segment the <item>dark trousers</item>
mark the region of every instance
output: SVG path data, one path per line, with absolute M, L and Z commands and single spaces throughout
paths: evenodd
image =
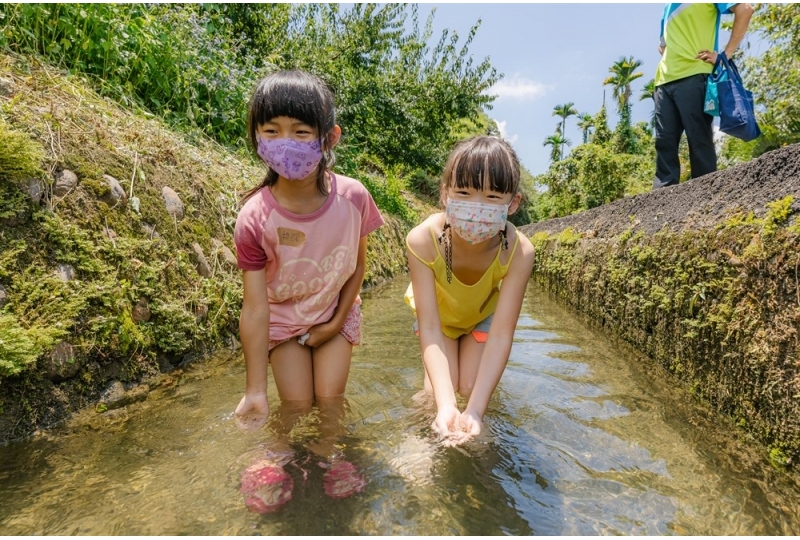
M 717 170 L 717 165 L 712 126 L 713 117 L 703 112 L 705 95 L 707 74 L 698 74 L 657 86 L 654 94 L 656 130 L 655 142 L 656 150 L 656 173 L 654 181 L 654 188 L 664 187 L 678 184 L 680 180 L 680 163 L 678 150 L 681 134 L 685 131 L 689 147 L 691 174 L 693 179 Z

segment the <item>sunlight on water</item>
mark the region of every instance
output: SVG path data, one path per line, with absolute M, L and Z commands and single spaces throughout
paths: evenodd
M 484 435 L 459 448 L 442 448 L 430 431 L 433 409 L 413 398 L 422 385 L 422 368 L 410 312 L 401 300 L 407 280 L 402 278 L 364 295 L 365 340 L 354 357 L 344 409 L 298 412 L 279 406 L 274 387 L 270 387 L 273 417 L 267 427 L 252 433 L 237 428 L 232 413 L 244 387 L 244 365 L 239 353 L 227 353 L 175 372 L 142 403 L 98 416 L 89 410 L 69 426 L 34 439 L 0 448 L 0 531 L 9 535 L 68 535 L 401 534 L 435 535 L 542 534 L 755 535 L 800 533 L 800 490 L 790 479 L 771 470 L 757 451 L 736 440 L 725 420 L 695 405 L 689 395 L 649 362 L 633 357 L 530 285 L 509 364 L 487 414 Z M 243 469 L 277 452 L 286 457 L 284 469 L 291 477 L 291 499 L 274 513 L 261 515 L 248 511 L 239 488 Z M 365 491 L 340 500 L 326 496 L 324 463 L 335 447 L 367 480 Z

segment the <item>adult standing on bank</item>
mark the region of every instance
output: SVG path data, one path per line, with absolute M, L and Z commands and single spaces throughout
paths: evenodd
M 717 162 L 712 126 L 713 116 L 704 113 L 706 81 L 717 58 L 720 18 L 722 14 L 734 13 L 732 33 L 724 51 L 729 59 L 736 50 L 747 31 L 754 9 L 749 3 L 666 3 L 662 17 L 659 51 L 662 56 L 655 75 L 656 165 L 655 188 L 677 185 L 680 180 L 680 163 L 678 151 L 681 134 L 685 131 L 689 146 L 691 177 L 696 178 L 717 170 Z

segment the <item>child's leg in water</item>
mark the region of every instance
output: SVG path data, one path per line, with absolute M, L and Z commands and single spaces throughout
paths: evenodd
M 445 354 L 448 359 L 451 380 L 453 385 L 454 391 L 458 391 L 459 369 L 459 354 L 458 341 L 443 336 L 445 348 Z M 433 389 L 428 374 L 423 365 L 424 382 L 423 386 L 424 390 L 427 394 L 433 395 Z M 418 395 L 418 399 L 422 397 Z
M 479 343 L 472 334 L 463 335 L 459 340 L 459 355 L 457 392 L 464 398 L 469 398 L 476 381 L 477 375 L 485 345 L 485 343 Z
M 346 460 L 340 442 L 341 437 L 345 434 L 343 420 L 346 410 L 346 402 L 343 396 L 345 391 L 350 367 L 353 346 L 342 334 L 338 334 L 322 345 L 313 350 L 314 385 L 316 398 L 315 402 L 319 408 L 319 438 L 309 446 L 310 450 L 325 460 L 320 465 L 327 469 L 323 478 L 325 493 L 333 498 L 342 498 L 363 491 L 366 481 L 353 464 Z
M 276 346 L 270 353 L 271 370 L 281 399 L 279 407 L 271 417 L 271 423 L 280 439 L 286 440 L 298 418 L 310 412 L 313 398 L 313 378 L 311 370 L 311 354 L 309 348 L 300 346 L 293 339 Z M 273 512 L 292 498 L 293 480 L 284 467 L 293 459 L 293 452 L 287 443 L 274 445 L 271 449 L 258 451 L 251 459 L 251 464 L 242 472 L 240 489 L 250 510 L 259 513 Z

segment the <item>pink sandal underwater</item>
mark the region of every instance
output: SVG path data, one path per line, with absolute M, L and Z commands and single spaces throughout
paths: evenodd
M 283 468 L 272 460 L 260 460 L 243 471 L 241 478 L 241 486 L 240 491 L 244 496 L 245 502 L 249 510 L 261 514 L 273 512 L 277 510 L 292 498 L 293 479 Z
M 325 494 L 334 499 L 345 498 L 364 491 L 366 484 L 365 478 L 361 475 L 353 464 L 345 460 L 337 459 L 328 464 L 319 463 L 320 466 L 327 469 L 323 476 L 323 483 Z

